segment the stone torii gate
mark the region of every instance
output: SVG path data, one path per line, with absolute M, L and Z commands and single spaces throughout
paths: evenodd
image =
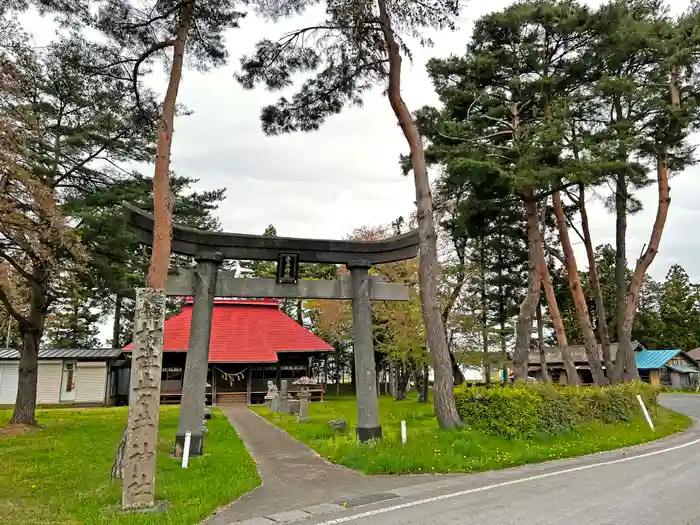
M 194 257 L 196 269 L 180 269 L 169 275 L 166 291 L 167 296 L 194 296 L 194 301 L 176 442 L 182 446 L 186 431 L 191 433 L 191 455 L 201 455 L 203 446 L 202 425 L 205 407 L 206 377 L 214 301 L 215 297 L 324 299 L 352 300 L 353 328 L 353 349 L 355 364 L 358 419 L 357 436 L 361 442 L 382 437 L 382 431 L 379 420 L 372 326 L 371 300 L 408 301 L 408 286 L 384 282 L 367 273 L 373 265 L 415 258 L 418 251 L 418 230 L 378 241 L 345 241 L 274 237 L 205 231 L 173 225 L 172 253 Z M 219 269 L 223 259 L 277 261 L 277 279 L 235 278 L 232 272 Z M 330 280 L 302 280 L 298 279 L 300 263 L 318 263 L 343 264 L 350 270 L 351 276 Z M 124 201 L 123 206 L 128 222 L 135 228 L 140 243 L 152 246 L 154 216 Z M 137 376 L 132 369 L 132 387 L 130 406 L 138 404 L 138 384 L 133 381 Z M 139 366 L 134 358 L 132 366 Z

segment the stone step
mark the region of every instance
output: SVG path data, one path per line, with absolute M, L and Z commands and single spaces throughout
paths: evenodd
M 216 398 L 216 404 L 221 406 L 238 405 L 243 405 L 247 404 L 247 392 L 226 392 L 224 393 L 217 393 Z

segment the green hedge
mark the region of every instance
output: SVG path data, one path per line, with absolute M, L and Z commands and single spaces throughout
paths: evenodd
M 511 386 L 500 388 L 475 387 L 471 388 L 461 387 L 455 391 L 455 400 L 463 423 L 487 433 L 509 438 L 530 438 L 538 434 L 554 435 L 571 431 L 577 425 L 598 420 L 606 423 L 627 422 L 640 415 L 641 411 L 636 396 L 640 394 L 649 408 L 656 405 L 658 390 L 650 385 L 638 382 L 601 388 L 595 387 L 573 387 L 544 384 L 532 384 Z

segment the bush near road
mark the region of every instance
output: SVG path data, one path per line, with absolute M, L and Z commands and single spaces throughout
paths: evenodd
M 397 402 L 387 396 L 381 397 L 379 405 L 384 439 L 376 443 L 358 444 L 354 434 L 357 419 L 355 397 L 346 396 L 338 398 L 328 398 L 324 403 L 312 403 L 309 408 L 311 421 L 297 424 L 295 416 L 275 413 L 264 407 L 254 408 L 258 413 L 319 453 L 330 461 L 371 474 L 412 474 L 483 471 L 599 452 L 646 442 L 684 430 L 692 421 L 685 416 L 669 411 L 655 404 L 649 408 L 657 430 L 652 432 L 641 415 L 634 415 L 628 422 L 608 423 L 598 420 L 577 424 L 568 431 L 557 434 L 538 433 L 529 438 L 517 437 L 507 438 L 474 428 L 446 431 L 439 430 L 431 404 L 420 404 L 413 400 Z M 328 420 L 345 419 L 348 423 L 348 430 L 342 433 L 329 427 Z M 400 421 L 407 420 L 408 440 L 406 445 L 401 444 Z M 566 416 L 556 416 L 557 421 L 566 421 Z M 516 390 L 520 387 L 510 387 L 506 390 Z
M 605 387 L 573 387 L 544 384 L 489 388 L 484 387 L 458 388 L 455 393 L 457 407 L 464 424 L 487 433 L 507 438 L 532 438 L 539 434 L 556 435 L 572 431 L 578 425 L 596 422 L 607 424 L 626 423 L 643 416 L 636 395 L 641 395 L 648 409 L 654 409 L 658 406 L 657 399 L 659 390 L 646 383 L 636 382 Z

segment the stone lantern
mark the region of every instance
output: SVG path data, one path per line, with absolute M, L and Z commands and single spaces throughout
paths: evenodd
M 293 384 L 301 386 L 301 390 L 298 394 L 299 404 L 299 412 L 297 416 L 297 422 L 304 422 L 308 421 L 308 404 L 311 395 L 309 391 L 309 385 L 314 385 L 318 383 L 316 381 L 306 376 L 304 376 L 293 382 Z

